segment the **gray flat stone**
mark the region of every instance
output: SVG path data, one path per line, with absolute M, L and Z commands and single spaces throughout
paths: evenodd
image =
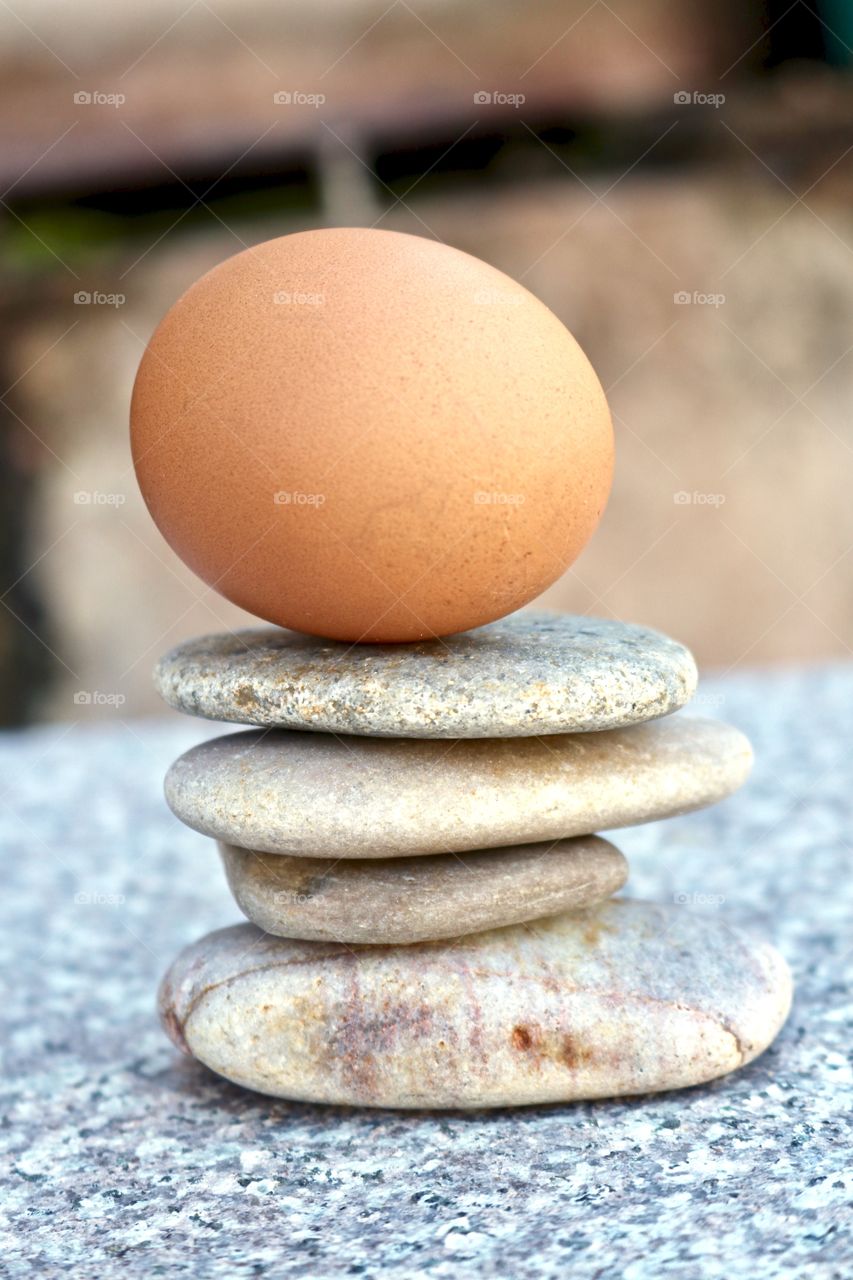
M 477 630 L 429 642 L 392 645 L 347 645 L 271 627 L 197 639 L 180 645 L 160 661 L 154 672 L 155 686 L 169 705 L 188 714 L 236 723 L 373 736 L 432 738 L 510 737 L 603 730 L 642 722 L 671 713 L 688 702 L 696 687 L 696 667 L 690 652 L 675 641 L 648 628 L 606 619 L 523 611 Z
M 742 733 L 721 722 L 680 715 L 627 729 L 582 735 L 446 742 L 405 739 L 362 738 L 274 731 L 246 731 L 206 741 L 181 756 L 167 772 L 165 793 L 172 812 L 194 829 L 239 847 L 300 857 L 375 858 L 453 852 L 559 839 L 666 817 L 714 803 L 739 788 L 749 772 L 753 753 Z
M 733 1071 L 762 1052 L 779 1031 L 790 1007 L 791 983 L 786 964 L 772 947 L 754 942 L 718 920 L 702 920 L 677 907 L 617 899 L 590 909 L 442 943 L 356 948 L 275 938 L 248 924 L 220 930 L 191 945 L 178 957 L 160 987 L 160 1010 L 164 1027 L 177 1045 L 222 1076 L 264 1094 L 318 1102 L 391 1107 L 457 1108 L 568 1101 L 653 1092 L 698 1084 Z
M 249 920 L 268 932 L 290 938 L 359 943 L 407 943 L 442 939 L 530 920 L 592 905 L 614 894 L 626 881 L 629 867 L 621 853 L 608 842 L 592 835 L 574 839 L 458 854 L 442 854 L 408 858 L 353 860 L 302 858 L 256 852 L 221 843 L 219 847 L 230 888 L 240 908 Z

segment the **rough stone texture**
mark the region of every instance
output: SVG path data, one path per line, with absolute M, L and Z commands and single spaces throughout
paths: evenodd
M 386 737 L 453 738 L 511 737 L 611 729 L 652 719 L 683 707 L 696 689 L 696 669 L 692 656 L 680 643 L 647 628 L 607 619 L 524 611 L 479 629 L 429 642 L 397 645 L 346 645 L 272 627 L 204 637 L 180 645 L 157 664 L 154 682 L 165 700 L 178 710 L 211 719 L 256 725 Z
M 231 1081 L 273 1096 L 326 1103 L 412 1108 L 470 1108 L 591 1099 L 673 1089 L 706 1082 L 748 1063 L 769 1045 L 789 1012 L 791 981 L 785 962 L 771 946 L 751 942 L 720 920 L 696 921 L 674 906 L 623 900 L 442 943 L 359 948 L 273 937 L 249 923 L 214 932 L 185 948 L 164 978 L 159 995 L 160 1020 L 176 1045 Z
M 454 854 L 374 860 L 302 859 L 248 850 L 225 844 L 219 845 L 230 889 L 246 917 L 265 930 L 283 937 L 354 943 L 408 943 L 448 938 L 531 920 L 591 905 L 611 895 L 623 885 L 629 872 L 623 855 L 608 842 L 593 835 L 576 839 Z
M 792 967 L 797 988 L 791 1016 L 772 1046 L 748 1066 L 707 1086 L 632 1099 L 477 1113 L 407 1113 L 283 1103 L 236 1088 L 174 1050 L 157 1023 L 153 991 L 171 957 L 192 940 L 239 918 L 208 841 L 173 819 L 161 798 L 162 775 L 172 759 L 198 739 L 205 726 L 176 717 L 70 731 L 66 725 L 0 737 L 2 892 L 0 896 L 0 966 L 9 977 L 0 1010 L 4 1078 L 0 1170 L 2 1264 L 10 1276 L 110 1280 L 303 1279 L 523 1276 L 529 1280 L 789 1280 L 798 1276 L 845 1280 L 853 1268 L 850 1240 L 853 1004 L 850 751 L 853 668 L 745 675 L 701 687 L 697 703 L 742 727 L 755 742 L 758 761 L 749 785 L 722 804 L 671 821 L 620 831 L 619 841 L 631 864 L 631 892 L 705 919 L 720 919 L 773 942 Z
M 738 730 L 717 721 L 677 716 L 645 725 L 593 734 L 506 740 L 460 740 L 452 744 L 426 741 L 355 738 L 273 731 L 243 731 L 200 744 L 175 761 L 166 777 L 166 798 L 175 815 L 194 829 L 240 847 L 304 857 L 375 858 L 468 850 L 569 837 L 672 815 L 719 801 L 743 784 L 753 760 L 748 740 Z

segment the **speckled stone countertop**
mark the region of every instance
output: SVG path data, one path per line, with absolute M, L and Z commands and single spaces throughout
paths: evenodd
M 745 675 L 703 684 L 691 709 L 727 719 L 751 735 L 759 760 L 746 789 L 712 810 L 614 835 L 633 867 L 626 893 L 683 903 L 685 911 L 717 912 L 774 940 L 791 963 L 798 986 L 791 1018 L 773 1048 L 736 1076 L 688 1092 L 615 1102 L 472 1114 L 370 1112 L 281 1104 L 230 1086 L 174 1052 L 153 1015 L 156 982 L 176 951 L 203 932 L 238 920 L 211 842 L 178 824 L 161 799 L 163 771 L 179 752 L 220 728 L 180 717 L 97 728 L 51 727 L 0 737 L 0 835 L 3 851 L 0 944 L 8 987 L 0 1008 L 5 1059 L 0 1274 L 89 1277 L 467 1276 L 641 1278 L 838 1277 L 853 1275 L 852 966 L 853 956 L 853 667 Z

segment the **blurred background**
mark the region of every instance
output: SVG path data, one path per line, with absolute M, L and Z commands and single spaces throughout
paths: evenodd
M 609 395 L 617 433 L 617 477 L 609 508 L 592 544 L 542 603 L 651 624 L 687 642 L 706 669 L 849 658 L 853 625 L 853 77 L 853 4 L 749 0 L 395 0 L 153 0 L 135 7 L 94 0 L 14 0 L 0 7 L 0 724 L 137 715 L 160 710 L 149 675 L 157 655 L 189 635 L 255 623 L 204 587 L 172 554 L 149 519 L 134 484 L 127 441 L 128 397 L 143 348 L 161 315 L 194 279 L 227 256 L 268 237 L 326 224 L 375 225 L 437 238 L 481 257 L 524 283 L 563 319 L 588 353 Z

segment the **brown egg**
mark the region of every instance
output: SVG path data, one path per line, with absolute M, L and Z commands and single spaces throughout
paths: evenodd
M 345 641 L 405 641 L 457 632 L 497 619 L 532 600 L 575 560 L 600 518 L 610 488 L 613 460 L 612 429 L 603 390 L 584 353 L 554 314 L 520 285 L 480 260 L 430 239 L 381 230 L 339 228 L 288 235 L 239 253 L 205 275 L 172 307 L 155 332 L 140 365 L 132 400 L 132 451 L 139 483 L 153 518 L 173 549 L 206 583 L 247 610 L 282 626 Z

